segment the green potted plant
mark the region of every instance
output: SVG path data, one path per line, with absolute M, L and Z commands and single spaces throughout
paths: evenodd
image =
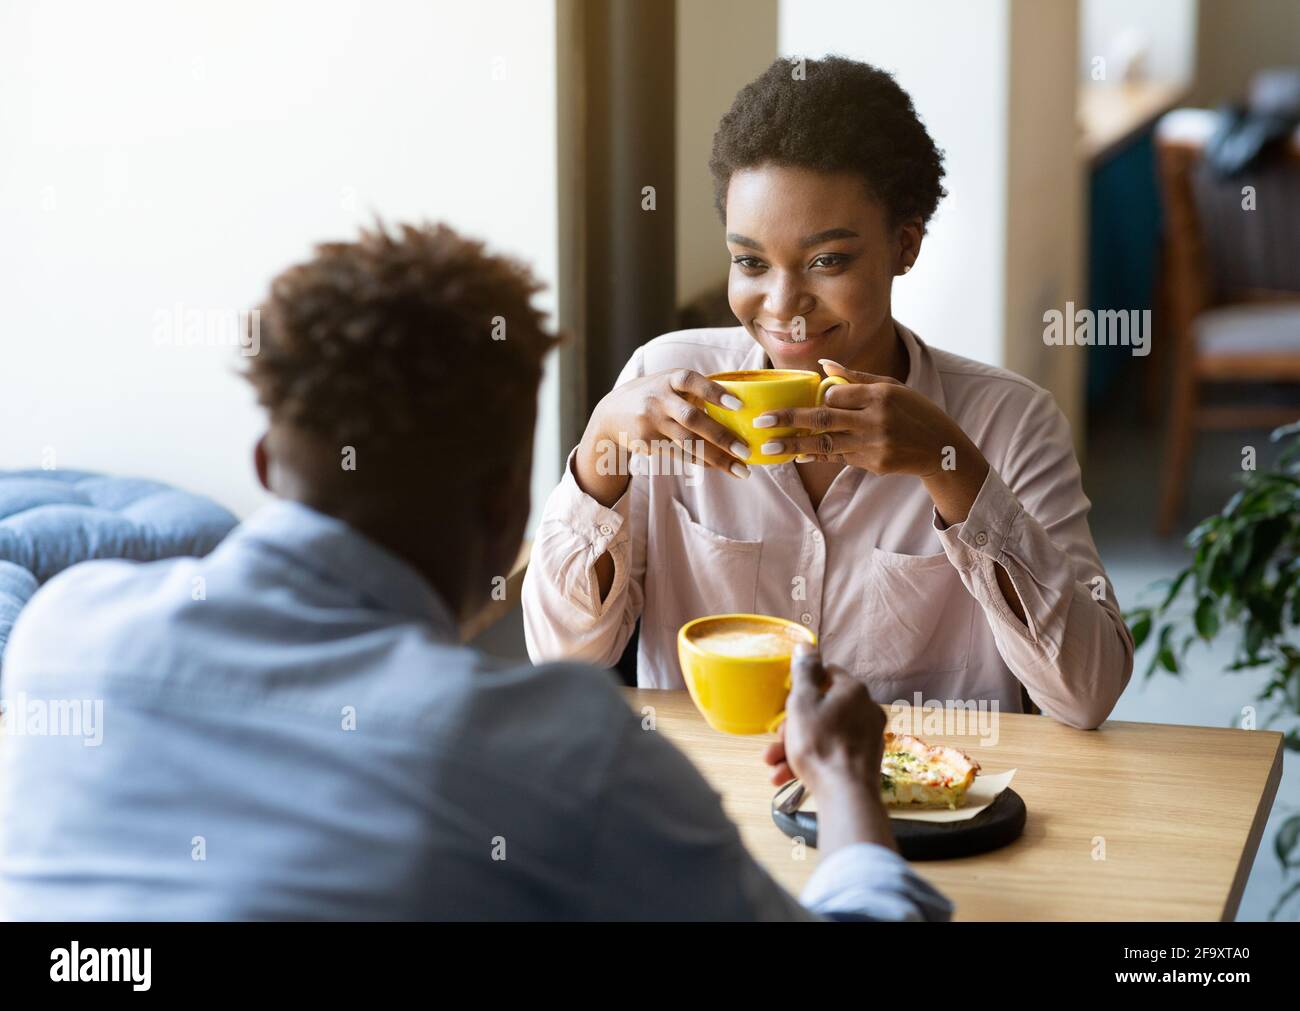
M 1135 608 L 1126 614 L 1137 648 L 1149 642 L 1152 649 L 1145 675 L 1148 679 L 1159 669 L 1178 675 L 1188 650 L 1198 639 L 1207 643 L 1230 632 L 1238 636 L 1231 672 L 1267 667 L 1270 677 L 1257 700 L 1272 707 L 1259 726 L 1272 726 L 1285 717 L 1300 716 L 1300 518 L 1300 426 L 1299 422 L 1274 430 L 1271 439 L 1284 445 L 1273 468 L 1249 472 L 1222 510 L 1197 525 L 1185 541 L 1193 556 L 1188 566 L 1154 587 L 1162 591 L 1160 603 Z M 1285 819 L 1276 836 L 1275 847 L 1285 878 L 1300 868 L 1300 813 Z M 1300 892 L 1299 880 L 1289 883 L 1270 914 L 1275 917 L 1289 899 Z M 1300 729 L 1292 727 L 1285 734 L 1285 749 L 1300 752 Z

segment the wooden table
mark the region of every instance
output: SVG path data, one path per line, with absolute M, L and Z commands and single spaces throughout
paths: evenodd
M 1013 787 L 1024 800 L 1029 813 L 1023 837 L 1002 850 L 958 860 L 919 863 L 916 867 L 954 901 L 958 920 L 1229 920 L 1234 917 L 1283 771 L 1281 733 L 1111 721 L 1096 731 L 1079 731 L 1042 716 L 998 713 L 997 742 L 982 747 L 978 735 L 926 735 L 930 743 L 946 743 L 966 750 L 990 773 L 1017 768 Z M 718 793 L 752 853 L 782 885 L 797 895 L 817 864 L 816 850 L 796 860 L 794 844 L 770 820 L 772 788 L 759 753 L 770 737 L 737 737 L 716 732 L 706 725 L 685 691 L 624 690 L 633 709 L 654 708 L 656 727 L 690 757 Z

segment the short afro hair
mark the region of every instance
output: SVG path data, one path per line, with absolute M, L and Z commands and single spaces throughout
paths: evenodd
M 778 58 L 755 80 L 741 89 L 715 133 L 710 165 L 715 187 L 715 205 L 725 221 L 726 193 L 734 172 L 767 164 L 829 172 L 848 171 L 863 176 L 870 194 L 883 204 L 893 225 L 920 218 L 923 230 L 943 197 L 943 156 L 918 117 L 909 96 L 887 71 L 837 55 L 820 59 Z
M 380 456 L 407 454 L 409 467 L 428 467 L 432 463 L 410 458 L 411 447 L 437 439 L 451 446 L 467 435 L 467 417 L 486 419 L 497 432 L 482 434 L 480 451 L 462 453 L 467 459 L 488 456 L 492 443 L 530 441 L 544 356 L 557 342 L 531 300 L 540 287 L 526 267 L 513 259 L 488 253 L 481 242 L 462 237 L 446 225 L 403 225 L 391 231 L 380 221 L 353 241 L 318 244 L 314 257 L 279 274 L 260 310 L 260 349 L 247 363 L 245 374 L 274 421 L 293 425 L 340 446 L 364 445 Z

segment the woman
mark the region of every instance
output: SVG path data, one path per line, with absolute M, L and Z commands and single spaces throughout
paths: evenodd
M 637 677 L 643 687 L 681 688 L 674 636 L 682 622 L 707 613 L 756 612 L 792 618 L 817 631 L 826 659 L 864 680 L 876 700 L 996 701 L 1003 711 L 1022 711 L 1024 695 L 1063 723 L 1092 729 L 1108 716 L 1131 675 L 1133 646 L 1093 544 L 1068 425 L 1049 393 L 1007 371 L 933 349 L 891 316 L 891 281 L 917 264 L 926 226 L 942 195 L 942 157 L 893 77 L 868 65 L 835 57 L 808 61 L 799 81 L 782 59 L 740 92 L 716 133 L 711 166 L 731 260 L 728 296 L 740 327 L 684 331 L 661 336 L 638 349 L 610 393 L 598 404 L 540 523 L 523 592 L 528 649 L 535 661 L 570 655 L 612 666 L 641 619 Z M 811 432 L 762 447 L 765 453 L 800 453 L 794 464 L 745 467 L 746 447 L 704 413 L 703 402 L 736 407 L 709 373 L 760 368 L 807 369 L 850 380 L 829 390 L 824 407 L 777 412 L 765 421 Z M 638 439 L 695 448 L 705 474 L 609 473 L 609 448 Z

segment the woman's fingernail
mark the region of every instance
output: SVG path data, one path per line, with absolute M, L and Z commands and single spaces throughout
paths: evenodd
M 730 394 L 724 394 L 721 398 L 721 402 L 723 407 L 729 410 L 737 410 L 741 409 L 742 403 L 738 398 Z
M 748 459 L 750 452 L 748 445 L 740 440 L 732 444 L 731 451 L 733 455 L 744 459 Z
M 752 423 L 755 428 L 775 427 L 777 418 L 771 414 L 764 414 L 756 417 Z
M 750 476 L 750 471 L 748 467 L 741 463 L 737 462 L 732 464 L 730 469 L 732 474 L 739 478 L 746 478 Z
M 779 441 L 770 441 L 763 444 L 760 449 L 760 452 L 765 455 L 780 455 L 783 451 L 783 444 Z
M 843 366 L 833 360 L 829 359 L 818 359 L 819 364 L 830 365 L 841 369 L 845 368 Z
M 803 464 L 813 462 L 814 458 L 811 454 L 801 454 L 796 457 L 795 462 Z

